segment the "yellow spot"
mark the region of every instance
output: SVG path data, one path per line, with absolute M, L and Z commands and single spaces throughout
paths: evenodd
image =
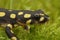
M 17 38 L 16 37 L 12 37 L 11 40 L 17 40 Z
M 43 21 L 44 19 L 44 17 L 42 17 L 41 16 L 40 21 Z
M 44 14 L 40 13 L 40 16 L 44 16 Z
M 10 29 L 11 33 L 15 33 L 11 30 Z
M 31 14 L 26 14 L 25 13 L 24 18 L 30 18 L 31 16 Z
M 11 11 L 13 10 L 9 10 L 7 11 Z
M 30 24 L 31 23 L 31 19 L 27 20 L 26 24 Z
M 0 17 L 1 17 L 5 16 L 5 12 L 0 12 Z
M 14 19 L 15 17 L 16 19 L 16 14 L 10 14 L 10 18 Z
M 12 29 L 12 25 L 10 24 L 6 25 Z
M 23 15 L 23 12 L 19 12 L 18 15 Z
M 28 24 L 28 30 L 30 30 L 30 26 Z
M 19 24 L 14 24 L 14 27 L 17 27 L 18 25 Z

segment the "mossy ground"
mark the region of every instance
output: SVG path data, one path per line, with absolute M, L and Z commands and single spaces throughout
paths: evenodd
M 44 24 L 38 24 L 30 25 L 31 27 L 30 33 L 29 33 L 26 31 L 21 27 L 14 28 L 13 30 L 18 37 L 19 38 L 22 40 L 60 40 L 60 0 L 0 0 L 0 8 L 12 9 L 17 10 L 21 9 L 24 10 L 36 10 L 40 9 L 44 10 L 45 13 L 49 15 L 50 19 L 49 22 L 48 22 Z M 9 40 L 9 39 L 6 34 L 5 31 L 5 29 L 1 27 L 0 28 L 0 40 Z

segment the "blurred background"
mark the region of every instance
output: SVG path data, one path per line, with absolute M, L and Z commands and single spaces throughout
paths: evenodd
M 14 28 L 13 30 L 19 39 L 24 40 L 60 40 L 60 0 L 0 0 L 0 8 L 3 8 L 15 10 L 21 10 L 19 9 L 26 10 L 35 10 L 42 9 L 45 13 L 45 14 L 49 15 L 50 19 L 49 22 L 48 22 L 44 24 L 35 24 L 37 25 L 33 24 L 35 25 L 29 25 L 31 26 L 31 30 L 28 32 L 26 31 L 21 27 Z M 1 27 L 0 28 L 0 40 L 10 40 L 7 36 L 5 32 L 5 29 Z M 29 32 L 30 32 L 30 33 L 29 34 Z

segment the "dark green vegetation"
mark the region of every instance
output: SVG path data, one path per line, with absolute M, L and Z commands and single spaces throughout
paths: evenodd
M 60 0 L 41 0 L 43 1 L 39 0 L 0 0 L 0 8 L 12 9 L 16 10 L 20 9 L 27 10 L 25 9 L 32 10 L 36 10 L 40 9 L 44 10 L 44 12 L 50 16 L 50 18 L 49 22 L 48 22 L 44 24 L 38 24 L 30 25 L 31 27 L 30 33 L 26 31 L 21 27 L 14 28 L 13 30 L 18 37 L 19 38 L 22 40 L 60 40 Z M 1 27 L 0 28 L 0 40 L 9 40 L 9 39 L 6 34 L 5 31 L 5 29 Z

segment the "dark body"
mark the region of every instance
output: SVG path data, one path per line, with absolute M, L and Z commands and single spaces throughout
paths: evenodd
M 30 23 L 33 23 L 34 19 L 33 15 L 34 17 L 33 13 L 35 13 L 33 11 L 25 10 L 10 10 L 4 9 L 0 9 L 0 12 L 5 12 L 5 16 L 1 17 L 0 18 L 0 24 L 3 23 L 7 23 L 16 24 L 18 20 L 23 23 L 26 23 L 27 20 L 32 19 L 32 22 Z M 24 18 L 24 16 L 26 13 L 29 14 L 31 14 L 31 17 L 29 18 Z M 12 19 L 11 17 L 10 19 L 10 16 L 12 13 L 16 15 L 16 18 Z M 23 12 L 23 15 L 18 15 L 18 12 Z
M 28 30 L 28 24 L 40 23 L 44 23 L 48 20 L 48 16 L 45 14 L 44 13 L 42 10 L 37 10 L 33 11 L 29 10 L 11 10 L 0 8 L 0 24 L 4 24 L 2 25 L 6 24 L 5 28 L 6 26 L 6 30 L 5 31 L 9 38 L 11 38 L 11 40 L 20 40 L 14 35 L 14 31 L 13 33 L 12 28 L 14 28 L 14 25 L 17 24 L 21 26 L 23 26 L 24 29 Z

